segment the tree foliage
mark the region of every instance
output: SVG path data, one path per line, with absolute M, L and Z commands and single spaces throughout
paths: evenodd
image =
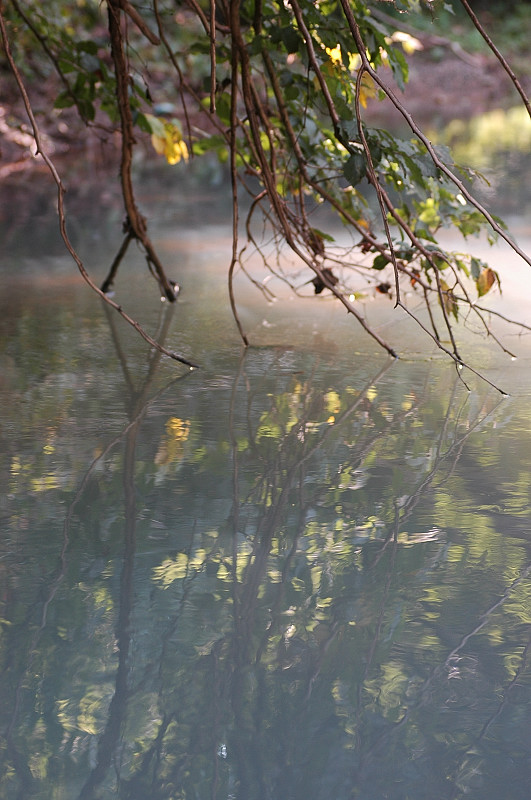
M 482 297 L 499 284 L 498 272 L 478 258 L 446 250 L 438 240 L 442 227 L 454 227 L 466 238 L 485 231 L 491 242 L 500 236 L 529 264 L 531 260 L 515 243 L 502 222 L 477 200 L 472 189 L 477 176 L 470 168 L 455 163 L 449 150 L 432 144 L 399 99 L 408 77 L 407 54 L 417 41 L 399 27 L 429 9 L 436 25 L 438 9 L 449 3 L 396 0 L 391 8 L 376 0 L 285 0 L 153 0 L 140 6 L 125 0 L 107 0 L 106 6 L 87 0 L 67 9 L 63 4 L 13 0 L 2 3 L 2 31 L 9 65 L 24 95 L 24 79 L 33 81 L 44 63 L 33 54 L 36 43 L 61 84 L 55 109 L 74 107 L 88 126 L 121 131 L 121 179 L 126 216 L 123 243 L 99 292 L 124 316 L 124 310 L 106 296 L 131 240 L 138 240 L 167 300 L 175 300 L 175 287 L 168 280 L 135 199 L 132 172 L 133 150 L 141 133 L 150 135 L 154 150 L 171 164 L 212 153 L 230 164 L 233 213 L 233 244 L 229 275 L 229 299 L 244 342 L 249 343 L 238 316 L 232 278 L 239 267 L 246 271 L 250 243 L 260 253 L 267 268 L 297 291 L 311 282 L 316 293 L 330 292 L 391 355 L 397 355 L 395 343 L 385 341 L 367 323 L 358 298 L 368 287 L 392 296 L 399 310 L 414 317 L 431 339 L 461 367 L 463 363 L 456 336 L 456 322 L 471 313 L 487 333 L 494 336 Z M 368 123 L 366 110 L 369 97 L 390 103 L 400 112 L 409 131 L 402 139 Z M 529 103 L 516 76 L 482 27 L 466 0 L 460 2 L 503 64 L 529 112 Z M 333 213 L 346 232 L 340 238 L 323 229 L 323 208 Z M 68 240 L 62 203 L 62 182 L 56 172 L 64 239 L 88 282 L 93 283 Z M 27 93 L 25 99 L 39 150 L 45 155 Z M 424 311 L 418 314 L 407 297 L 408 293 L 420 297 Z M 270 289 L 255 281 L 267 297 Z

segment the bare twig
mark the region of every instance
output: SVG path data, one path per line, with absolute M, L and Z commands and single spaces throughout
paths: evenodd
M 77 97 L 63 71 L 45 36 L 41 34 L 30 18 L 22 9 L 18 0 L 10 0 L 17 13 L 27 26 L 36 38 L 53 65 L 64 87 L 66 92 L 76 107 L 80 117 L 86 125 L 88 123 L 82 107 L 79 102 Z
M 508 75 L 519 94 L 530 117 L 531 117 L 531 104 L 520 82 L 507 61 L 492 40 L 480 22 L 467 0 L 461 0 L 461 3 L 472 22 L 483 38 L 500 63 L 505 71 Z
M 238 182 L 236 160 L 236 146 L 237 128 L 238 77 L 239 55 L 234 37 L 232 41 L 231 66 L 231 111 L 230 162 L 231 176 L 233 224 L 232 235 L 232 252 L 228 275 L 228 286 L 229 296 L 232 312 L 241 337 L 244 344 L 248 346 L 249 342 L 240 321 L 235 300 L 233 282 L 235 268 L 238 256 L 238 238 L 239 216 L 238 189 Z M 237 17 L 239 8 L 235 0 L 231 0 L 231 25 L 233 13 Z
M 184 88 L 184 77 L 175 55 L 162 26 L 162 22 L 159 10 L 158 0 L 153 0 L 153 8 L 158 28 L 159 36 L 162 44 L 166 51 L 171 63 L 175 70 L 179 78 L 178 89 L 181 99 L 187 134 L 189 149 L 192 158 L 193 156 L 193 146 L 191 128 Z M 201 107 L 197 96 L 194 96 L 194 100 Z
M 113 284 L 114 279 L 117 273 L 120 264 L 126 253 L 131 240 L 134 238 L 132 233 L 129 229 L 126 234 L 117 254 L 112 263 L 108 274 L 101 286 L 101 292 L 108 293 Z
M 299 0 L 287 0 L 293 14 L 293 29 L 297 34 L 308 66 L 306 104 L 316 102 L 328 121 L 317 124 L 327 138 L 335 139 L 335 163 L 310 156 L 303 128 L 306 111 L 300 111 L 301 128 L 297 132 L 291 108 L 267 43 L 261 49 L 265 70 L 253 60 L 257 50 L 248 48 L 251 33 L 241 20 L 241 0 L 185 0 L 185 5 L 197 16 L 209 44 L 211 73 L 210 105 L 191 81 L 185 80 L 180 63 L 166 35 L 157 0 L 152 3 L 158 36 L 154 35 L 129 0 L 108 0 L 108 21 L 122 139 L 120 175 L 126 215 L 125 238 L 101 290 L 107 290 L 132 238 L 137 239 L 144 250 L 150 271 L 154 273 L 169 301 L 176 297 L 147 233 L 147 226 L 136 205 L 131 172 L 133 150 L 135 143 L 131 105 L 126 22 L 130 20 L 152 44 L 162 44 L 178 76 L 178 86 L 187 123 L 191 151 L 193 129 L 188 118 L 187 103 L 188 97 L 208 119 L 208 131 L 213 127 L 224 139 L 230 152 L 233 219 L 231 263 L 228 270 L 229 300 L 243 343 L 249 344 L 238 315 L 234 293 L 234 275 L 238 265 L 246 272 L 238 235 L 241 186 L 252 198 L 246 221 L 247 241 L 258 248 L 273 246 L 279 260 L 283 241 L 300 261 L 329 290 L 387 352 L 396 357 L 395 350 L 372 330 L 352 300 L 341 276 L 339 280 L 330 267 L 344 266 L 364 276 L 376 274 L 369 263 L 346 263 L 311 224 L 312 207 L 304 197 L 311 193 L 317 202 L 326 201 L 361 237 L 361 253 L 380 254 L 393 264 L 397 304 L 419 323 L 416 309 L 406 310 L 400 294 L 407 279 L 422 290 L 431 324 L 430 335 L 441 349 L 451 355 L 457 367 L 465 365 L 458 351 L 451 320 L 454 301 L 472 308 L 490 334 L 483 308 L 472 302 L 452 257 L 427 248 L 426 242 L 415 235 L 415 225 L 407 222 L 393 204 L 384 187 L 378 165 L 371 152 L 360 109 L 362 82 L 367 74 L 398 109 L 432 160 L 440 177 L 447 177 L 475 209 L 479 210 L 488 224 L 530 265 L 531 261 L 453 172 L 453 164 L 446 165 L 401 102 L 379 76 L 371 62 L 350 0 L 340 0 L 344 15 L 361 60 L 356 82 L 346 77 L 347 69 L 327 62 L 322 39 L 310 23 Z M 366 176 L 375 189 L 386 236 L 374 236 L 368 221 L 344 200 L 343 189 L 329 183 L 342 174 L 340 144 L 351 154 L 360 152 L 360 142 L 367 160 Z M 231 104 L 229 125 L 215 116 L 218 35 L 228 36 L 231 49 Z M 329 70 L 333 69 L 349 105 L 354 105 L 358 128 L 355 143 L 344 128 L 342 106 L 331 86 Z M 408 257 L 402 258 L 392 239 L 388 219 L 393 217 L 403 235 L 409 238 Z M 450 342 L 453 353 L 442 344 L 433 316 L 437 296 Z M 263 7 L 257 0 L 251 24 L 255 48 L 261 45 Z M 297 280 L 289 280 L 278 260 L 275 266 L 267 253 L 262 255 L 266 268 L 297 291 Z M 257 207 L 262 212 L 264 229 L 273 232 L 268 243 L 256 241 L 254 231 Z M 419 271 L 412 265 L 423 257 Z M 262 188 L 257 192 L 253 181 L 258 180 Z M 447 262 L 441 272 L 440 258 Z
M 336 109 L 327 84 L 319 67 L 311 35 L 305 23 L 303 14 L 297 0 L 288 0 L 294 12 L 297 24 L 304 38 L 309 59 L 312 68 L 316 76 L 328 109 L 328 112 L 336 133 L 339 137 L 340 119 Z
M 210 49 L 210 78 L 211 82 L 210 89 L 210 110 L 211 114 L 214 114 L 216 110 L 216 90 L 217 76 L 216 49 L 216 24 L 215 20 L 216 14 L 216 0 L 210 0 L 210 25 L 209 29 Z
M 160 43 L 158 38 L 149 28 L 135 7 L 127 0 L 110 0 L 110 2 L 118 6 L 126 13 L 141 32 L 153 45 L 159 45 Z
M 372 17 L 380 20 L 386 24 L 420 39 L 423 47 L 445 47 L 451 50 L 455 56 L 465 63 L 475 67 L 480 66 L 480 59 L 476 56 L 472 55 L 465 50 L 460 43 L 451 40 L 445 37 L 431 33 L 427 34 L 410 25 L 406 24 L 402 19 L 398 20 L 394 18 L 377 8 L 371 7 L 370 13 Z
M 465 367 L 478 377 L 489 385 L 505 397 L 509 394 L 491 381 L 484 375 L 475 369 L 469 364 L 464 362 L 460 357 L 443 345 L 438 336 L 436 336 L 401 302 L 399 305 L 408 315 L 412 317 L 415 321 L 433 341 L 439 349 L 448 355 L 454 362 L 458 371 Z M 459 377 L 463 380 L 460 372 Z

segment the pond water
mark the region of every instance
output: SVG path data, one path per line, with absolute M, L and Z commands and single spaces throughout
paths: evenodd
M 154 353 L 80 282 L 58 242 L 53 214 L 36 201 L 26 220 L 13 202 L 4 201 L 3 289 L 0 301 L 1 638 L 0 731 L 0 792 L 1 798 L 171 800 L 324 800 L 349 798 L 527 800 L 531 778 L 531 354 L 528 339 L 508 332 L 516 362 L 464 332 L 472 362 L 511 395 L 507 399 L 473 375 L 467 375 L 468 392 L 452 365 L 396 315 L 385 297 L 366 311 L 399 344 L 403 357 L 393 363 L 332 303 L 312 298 L 266 305 L 260 294 L 237 283 L 242 315 L 254 345 L 243 353 L 226 301 L 225 275 L 230 230 L 223 215 L 227 196 L 213 193 L 196 206 L 184 192 L 153 221 L 152 235 L 171 274 L 184 285 L 176 308 L 161 303 L 138 253 L 131 253 L 116 285 L 120 302 L 169 347 L 201 363 L 193 372 Z M 113 199 L 78 186 L 81 202 L 72 219 L 76 246 L 101 278 L 119 241 L 119 212 Z M 509 279 L 505 308 L 530 318 L 523 302 L 524 271 Z M 143 192 L 154 203 L 155 182 Z M 44 224 L 32 231 L 38 209 Z

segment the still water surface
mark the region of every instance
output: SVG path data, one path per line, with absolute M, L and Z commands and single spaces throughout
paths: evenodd
M 512 395 L 507 399 L 471 375 L 468 393 L 453 368 L 393 316 L 385 300 L 373 312 L 404 346 L 405 358 L 392 363 L 329 303 L 283 301 L 272 307 L 240 287 L 243 317 L 256 345 L 243 354 L 225 301 L 226 227 L 177 227 L 167 219 L 155 233 L 165 259 L 185 287 L 175 310 L 161 304 L 136 255 L 116 288 L 128 309 L 171 347 L 202 363 L 193 373 L 162 359 L 102 306 L 77 279 L 65 280 L 73 268 L 60 252 L 37 264 L 23 251 L 28 238 L 19 234 L 0 302 L 1 603 L 0 790 L 1 798 L 171 800 L 340 800 L 344 799 L 528 800 L 531 780 L 531 388 L 529 345 L 518 338 L 519 362 L 502 361 L 489 343 L 471 345 L 476 363 Z M 80 223 L 78 247 L 104 275 L 109 242 Z

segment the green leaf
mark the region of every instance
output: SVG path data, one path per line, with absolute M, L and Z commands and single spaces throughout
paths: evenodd
M 190 54 L 205 55 L 210 55 L 210 44 L 208 40 L 196 40 L 189 48 Z
M 165 125 L 163 120 L 153 115 L 149 114 L 144 114 L 144 119 L 148 127 L 148 132 L 149 132 L 164 139 L 165 136 Z
M 75 103 L 73 96 L 65 91 L 62 91 L 57 97 L 54 103 L 54 108 L 67 108 L 72 107 Z
M 473 279 L 476 281 L 478 280 L 482 270 L 486 265 L 480 260 L 474 257 L 472 257 L 470 261 L 470 271 Z
M 94 55 L 96 55 L 98 51 L 98 44 L 91 40 L 85 40 L 76 44 L 78 51 L 88 53 Z
M 463 272 L 469 277 L 470 276 L 470 272 L 465 262 L 460 258 L 455 257 L 454 262 L 458 269 Z
M 432 147 L 441 161 L 447 166 L 453 166 L 453 160 L 449 146 L 439 144 Z
M 423 154 L 418 152 L 415 155 L 415 162 L 421 170 L 423 176 L 426 177 L 437 178 L 439 175 L 439 171 L 428 152 Z
M 147 119 L 147 115 L 143 114 L 137 111 L 134 117 L 134 124 L 138 126 L 141 130 L 147 133 L 152 133 L 152 127 Z
M 335 241 L 334 237 L 330 234 L 323 231 L 317 228 L 312 228 L 311 230 L 322 239 L 326 241 L 333 242 Z
M 389 262 L 389 259 L 384 254 L 380 254 L 374 259 L 373 263 L 372 268 L 379 271 L 385 268 Z
M 357 151 L 352 154 L 344 166 L 343 174 L 350 184 L 350 185 L 355 186 L 366 176 L 367 160 L 364 152 L 360 151 Z
M 415 233 L 417 237 L 431 242 L 435 244 L 436 240 L 432 233 L 428 229 L 418 225 L 415 229 Z
M 216 101 L 216 113 L 218 117 L 223 124 L 230 125 L 230 119 L 231 99 L 229 94 L 225 92 L 218 97 Z
M 393 56 L 389 60 L 393 75 L 400 89 L 403 91 L 408 80 L 409 74 L 409 65 L 402 51 L 398 48 L 393 48 L 391 52 Z
M 83 118 L 90 121 L 94 120 L 95 116 L 95 109 L 93 105 L 90 100 L 82 99 L 78 101 L 77 106 Z
M 396 258 L 408 263 L 412 261 L 416 256 L 416 251 L 412 248 L 408 246 L 402 246 L 395 249 Z
M 478 211 L 464 211 L 460 214 L 451 216 L 454 223 L 465 237 L 475 234 L 478 234 L 485 225 L 485 217 Z
M 300 37 L 297 31 L 290 27 L 283 27 L 281 30 L 281 38 L 284 45 L 289 55 L 298 52 L 299 47 L 300 43 Z
M 366 136 L 370 152 L 372 161 L 374 166 L 378 165 L 382 158 L 383 153 L 378 136 L 374 134 Z

